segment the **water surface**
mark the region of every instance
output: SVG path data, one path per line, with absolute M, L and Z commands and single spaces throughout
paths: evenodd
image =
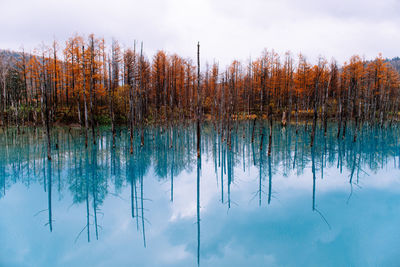
M 53 130 L 52 161 L 47 160 L 45 142 L 40 129 L 27 129 L 19 136 L 14 128 L 0 134 L 0 234 L 0 266 L 170 266 L 303 266 L 397 266 L 400 261 L 399 245 L 400 241 L 400 154 L 399 131 L 396 125 L 390 128 L 363 127 L 354 143 L 354 128 L 348 127 L 345 139 L 337 138 L 337 128 L 330 124 L 327 134 L 318 129 L 314 147 L 310 148 L 310 128 L 300 126 L 297 135 L 294 126 L 273 128 L 271 155 L 268 156 L 268 125 L 256 128 L 253 142 L 251 142 L 252 122 L 243 122 L 233 126 L 230 142 L 209 124 L 202 126 L 201 158 L 197 159 L 194 125 L 181 125 L 164 130 L 159 127 L 146 127 L 144 147 L 140 145 L 140 135 L 135 134 L 133 151 L 130 155 L 129 134 L 125 128 L 118 129 L 114 149 L 109 129 L 98 129 L 95 146 L 91 141 L 86 149 L 80 130 L 58 128 Z

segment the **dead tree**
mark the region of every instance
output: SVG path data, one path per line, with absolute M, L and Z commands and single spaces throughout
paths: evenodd
M 85 56 L 85 50 L 83 45 L 82 47 L 82 66 L 83 84 L 83 91 L 84 109 L 85 128 L 85 146 L 87 149 L 88 145 L 88 110 L 87 106 L 86 87 L 86 75 Z
M 197 109 L 196 113 L 197 125 L 197 156 L 199 159 L 200 155 L 200 151 L 201 143 L 200 145 L 201 140 L 200 129 L 200 45 L 198 41 L 197 48 Z
M 94 108 L 94 89 L 95 85 L 94 74 L 94 52 L 95 54 L 94 47 L 94 38 L 92 34 L 90 37 L 90 83 L 89 92 L 90 104 L 91 120 L 92 136 L 93 140 L 93 144 L 96 144 L 95 131 L 95 127 Z

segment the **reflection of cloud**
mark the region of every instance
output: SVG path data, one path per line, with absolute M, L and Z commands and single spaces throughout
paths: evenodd
M 254 192 L 258 190 L 259 172 L 255 166 L 243 173 L 241 164 L 236 164 L 234 182 L 231 187 L 231 200 L 238 204 L 227 210 L 227 205 L 220 203 L 221 185 L 218 171 L 218 186 L 212 161 L 204 161 L 202 166 L 201 187 L 201 266 L 323 266 L 374 265 L 393 266 L 400 261 L 398 251 L 400 208 L 398 170 L 388 168 L 374 172 L 364 169 L 370 175 L 360 174 L 361 189 L 354 185 L 354 196 L 346 203 L 350 191 L 349 178 L 350 170 L 344 168 L 341 175 L 335 164 L 324 169 L 324 178 L 321 180 L 321 168 L 317 165 L 316 196 L 316 206 L 332 227 L 331 231 L 318 213 L 312 211 L 312 175 L 309 161 L 302 174 L 298 176 L 291 174 L 286 177 L 278 170 L 272 177 L 272 191 L 275 198 L 267 206 L 266 195 L 262 194 L 262 206 L 258 207 L 258 201 L 250 201 Z M 45 212 L 33 218 L 34 213 L 47 207 L 47 194 L 39 183 L 33 183 L 29 190 L 19 183 L 14 184 L 0 201 L 0 210 L 4 211 L 0 226 L 2 237 L 0 241 L 0 265 L 10 266 L 28 263 L 39 266 L 128 266 L 133 263 L 142 266 L 194 266 L 196 262 L 197 236 L 195 220 L 196 212 L 196 169 L 189 173 L 184 171 L 174 178 L 174 202 L 170 203 L 169 178 L 160 181 L 151 167 L 144 178 L 145 217 L 150 223 L 146 223 L 147 249 L 143 248 L 141 222 L 137 231 L 136 218 L 131 218 L 130 183 L 121 188 L 121 198 L 108 194 L 101 207 L 105 217 L 98 216 L 102 228 L 97 242 L 91 224 L 91 243 L 87 243 L 85 230 L 75 245 L 74 239 L 86 222 L 86 207 L 84 203 L 69 207 L 73 199 L 69 190 L 62 192 L 63 198 L 59 200 L 57 190 L 53 190 L 53 208 L 54 228 L 52 233 L 43 225 L 47 219 Z M 265 193 L 268 186 L 268 172 L 264 172 L 262 183 Z M 68 172 L 61 172 L 61 180 L 67 179 Z M 225 174 L 225 201 L 227 198 L 227 178 Z M 113 188 L 108 188 L 108 192 L 114 192 Z
M 174 199 L 172 213 L 169 220 L 173 222 L 180 219 L 192 218 L 196 218 L 197 198 L 197 190 L 196 169 L 191 173 L 183 172 L 178 177 L 178 179 L 174 179 Z M 203 168 L 201 169 L 200 188 L 200 193 L 201 213 L 207 212 L 207 207 L 209 206 L 219 192 L 219 189 L 216 185 L 214 169 L 212 163 L 203 160 Z
M 377 173 L 374 173 L 365 168 L 366 173 L 359 173 L 359 185 L 362 187 L 378 189 L 383 189 L 396 192 L 400 192 L 400 186 L 399 171 L 394 169 L 388 170 L 381 170 Z M 319 169 L 316 172 L 318 192 L 320 194 L 335 191 L 348 191 L 350 186 L 349 181 L 351 173 L 351 170 L 343 170 L 343 173 L 340 173 L 340 170 L 336 168 L 325 168 L 326 173 L 323 180 Z M 288 195 L 289 198 L 291 194 L 296 194 L 303 190 L 310 191 L 313 182 L 311 168 L 304 169 L 304 173 L 298 176 L 286 178 L 277 176 L 273 178 L 275 191 L 278 191 L 281 197 Z M 357 174 L 354 174 L 353 183 L 356 183 L 357 178 Z
M 394 262 L 399 259 L 398 254 L 390 248 L 397 242 L 399 235 L 399 230 L 392 230 L 400 219 L 397 194 L 392 194 L 382 191 L 383 196 L 379 195 L 379 191 L 369 191 L 349 205 L 345 204 L 346 194 L 340 193 L 329 193 L 320 197 L 318 203 L 333 228 L 329 230 L 317 213 L 311 211 L 311 197 L 306 195 L 287 201 L 277 209 L 272 206 L 266 208 L 256 209 L 246 206 L 240 207 L 226 216 L 222 215 L 219 208 L 215 208 L 203 221 L 202 227 L 202 255 L 206 266 L 242 266 L 240 259 L 254 259 L 254 266 L 264 266 L 263 259 L 273 259 L 271 266 L 343 266 L 354 265 L 358 266 L 375 265 L 381 262 Z M 378 218 L 376 212 L 383 208 L 387 206 Z M 383 246 L 376 252 L 377 244 Z M 383 252 L 384 248 L 389 248 L 389 252 Z
M 187 218 L 195 218 L 196 214 L 196 175 L 195 170 L 190 174 L 186 172 L 174 178 L 174 199 L 170 221 L 175 221 Z M 277 201 L 283 199 L 296 198 L 311 193 L 313 181 L 312 177 L 311 166 L 304 168 L 302 175 L 285 177 L 279 174 L 274 174 L 272 178 L 272 192 Z M 393 192 L 400 192 L 400 186 L 399 171 L 395 169 L 386 170 L 372 171 L 365 167 L 359 174 L 359 186 L 354 185 L 352 190 L 359 191 L 363 188 L 386 190 Z M 247 204 L 258 189 L 259 170 L 253 165 L 245 172 L 240 168 L 241 164 L 235 168 L 235 177 L 234 182 L 231 186 L 231 199 L 236 203 L 240 205 Z M 343 169 L 342 173 L 335 167 L 325 167 L 323 180 L 321 177 L 321 171 L 318 167 L 316 174 L 317 197 L 322 194 L 326 194 L 332 192 L 341 192 L 348 193 L 350 190 L 349 178 L 350 179 L 351 170 Z M 201 183 L 201 214 L 207 212 L 209 205 L 213 205 L 221 199 L 220 173 L 218 173 L 218 185 L 215 177 L 213 162 L 208 162 L 204 161 L 202 170 Z M 262 197 L 265 203 L 265 193 L 268 187 L 268 177 L 264 174 L 262 183 L 264 193 Z M 227 200 L 227 176 L 224 174 L 224 188 L 225 200 Z M 169 190 L 170 183 L 165 183 L 165 190 Z M 355 183 L 357 179 L 356 171 L 352 182 Z M 254 198 L 251 203 L 258 202 Z M 264 168 L 269 168 L 265 163 Z
M 170 245 L 167 249 L 161 252 L 158 257 L 159 257 L 160 261 L 167 264 L 173 264 L 177 262 L 181 261 L 189 257 L 190 254 L 185 250 L 185 246 L 183 245 L 176 246 Z

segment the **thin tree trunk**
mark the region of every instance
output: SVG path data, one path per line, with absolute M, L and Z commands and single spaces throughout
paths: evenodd
M 83 78 L 83 92 L 84 106 L 84 110 L 85 128 L 85 146 L 87 149 L 88 145 L 88 110 L 87 106 L 86 87 L 86 76 L 85 57 L 85 53 L 84 46 L 82 46 L 82 60 Z

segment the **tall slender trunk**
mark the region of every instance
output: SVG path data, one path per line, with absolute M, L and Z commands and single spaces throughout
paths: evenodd
M 200 126 L 200 45 L 198 42 L 197 47 L 197 110 L 196 114 L 197 120 L 197 156 L 199 159 L 200 155 L 200 150 L 201 146 L 200 141 L 201 143 Z
M 88 145 L 88 110 L 87 105 L 86 86 L 86 76 L 85 57 L 85 50 L 83 45 L 82 47 L 82 63 L 83 87 L 83 91 L 84 109 L 85 129 L 85 146 L 87 149 Z
M 91 36 L 90 41 L 90 85 L 89 92 L 90 102 L 91 120 L 92 136 L 93 140 L 93 144 L 96 144 L 95 131 L 95 127 L 94 108 L 94 85 L 95 87 L 94 80 L 94 41 L 93 36 Z

